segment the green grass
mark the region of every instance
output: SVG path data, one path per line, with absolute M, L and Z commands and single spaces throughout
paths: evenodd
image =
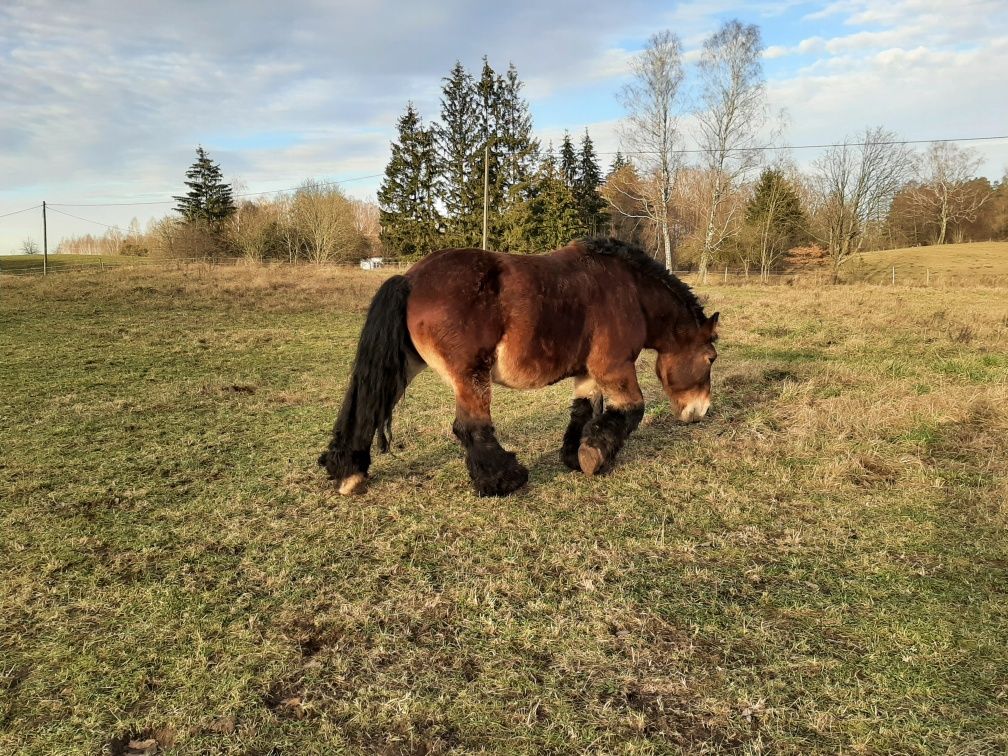
M 128 263 L 136 265 L 147 261 L 141 258 L 131 258 L 112 255 L 85 255 L 49 254 L 46 268 L 51 271 L 57 271 L 76 270 L 82 268 L 117 265 Z M 43 255 L 0 255 L 0 273 L 41 273 L 43 268 Z
M 723 313 L 713 410 L 705 423 L 686 427 L 672 423 L 647 359 L 640 370 L 650 409 L 611 475 L 589 479 L 562 469 L 557 453 L 569 403 L 569 385 L 530 393 L 497 391 L 494 408 L 499 435 L 532 470 L 529 489 L 504 500 L 473 497 L 451 429 L 451 393 L 428 371 L 417 378 L 396 416 L 394 453 L 376 458 L 372 488 L 361 499 L 340 498 L 315 464 L 335 414 L 369 295 L 381 278 L 360 272 L 243 268 L 142 271 L 11 279 L 0 292 L 0 416 L 4 448 L 0 471 L 0 752 L 31 754 L 118 752 L 129 737 L 153 737 L 167 753 L 641 753 L 1003 753 L 1008 746 L 1008 452 L 1008 300 L 993 290 L 707 286 L 710 307 Z
M 855 280 L 876 283 L 891 283 L 893 266 L 896 268 L 896 284 L 917 285 L 967 282 L 1005 285 L 1008 281 L 1008 242 L 977 242 L 968 243 L 906 248 L 862 253 L 844 263 L 845 275 Z

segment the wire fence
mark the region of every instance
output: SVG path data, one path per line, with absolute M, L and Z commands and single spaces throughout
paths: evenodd
M 72 260 L 60 260 L 60 255 L 50 255 L 44 270 L 42 260 L 33 256 L 15 260 L 10 257 L 0 260 L 0 276 L 37 276 L 45 274 L 78 273 L 100 273 L 136 269 L 162 270 L 167 269 L 182 270 L 193 266 L 212 267 L 234 267 L 238 266 L 315 269 L 361 269 L 360 264 L 346 261 L 327 261 L 315 262 L 307 260 L 290 261 L 284 260 L 258 260 L 246 257 L 220 257 L 210 258 L 188 257 L 164 258 L 103 256 L 95 255 L 93 260 L 83 261 L 89 255 L 74 255 Z M 380 267 L 384 269 L 401 270 L 410 266 L 414 261 L 391 259 L 386 258 Z
M 911 266 L 892 266 L 884 270 L 860 271 L 835 277 L 831 268 L 824 266 L 772 272 L 764 275 L 757 271 L 726 268 L 709 269 L 705 275 L 692 268 L 672 271 L 675 275 L 692 286 L 751 286 L 760 285 L 821 287 L 826 285 L 855 283 L 894 287 L 1008 287 L 1008 275 L 987 274 L 978 272 L 952 273 Z M 71 259 L 61 260 L 59 254 L 51 255 L 45 272 L 49 274 L 96 273 L 130 270 L 184 270 L 194 267 L 248 267 L 304 270 L 308 275 L 313 270 L 361 270 L 361 264 L 347 261 L 261 260 L 245 257 L 199 258 L 163 258 L 100 256 L 85 261 L 86 255 L 76 255 Z M 20 256 L 0 259 L 0 277 L 44 275 L 42 257 Z M 385 258 L 375 272 L 402 271 L 417 261 Z

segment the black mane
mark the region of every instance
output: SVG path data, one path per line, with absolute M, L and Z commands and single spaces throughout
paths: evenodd
M 703 307 L 690 287 L 670 272 L 660 263 L 646 253 L 641 246 L 610 237 L 586 237 L 575 241 L 590 254 L 604 255 L 619 258 L 636 271 L 662 283 L 678 298 L 699 324 L 706 318 Z

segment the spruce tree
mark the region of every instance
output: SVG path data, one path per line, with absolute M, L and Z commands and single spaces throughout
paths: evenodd
M 186 222 L 205 225 L 211 228 L 218 228 L 223 221 L 235 212 L 232 186 L 223 182 L 221 169 L 207 154 L 201 146 L 197 146 L 197 159 L 187 171 L 185 184 L 189 189 L 185 195 L 172 197 L 178 202 L 175 209 Z
M 572 190 L 567 184 L 557 163 L 552 147 L 550 145 L 537 176 L 536 194 L 531 204 L 532 226 L 534 236 L 535 248 L 541 251 L 551 250 L 563 246 L 574 238 L 583 235 L 577 206 Z
M 448 246 L 461 247 L 478 246 L 481 238 L 482 210 L 482 155 L 476 155 L 481 149 L 479 109 L 473 80 L 460 62 L 456 62 L 449 75 L 445 78 L 441 101 L 441 121 L 435 131 L 439 175 L 441 179 L 437 195 L 444 212 L 444 243 Z
M 766 169 L 760 176 L 746 210 L 746 223 L 766 226 L 782 245 L 791 246 L 802 241 L 807 232 L 807 220 L 798 195 L 794 188 L 781 171 L 774 169 Z
M 578 160 L 573 143 L 568 132 L 565 131 L 563 140 L 560 151 L 560 176 L 569 188 L 573 190 L 577 182 L 578 174 Z
M 621 151 L 617 151 L 606 177 L 607 179 L 622 169 L 631 165 L 631 161 L 624 156 Z
M 484 192 L 484 182 L 486 182 L 486 195 L 488 235 L 488 247 L 495 248 L 499 245 L 502 229 L 501 219 L 505 209 L 506 190 L 504 172 L 504 152 L 506 148 L 503 138 L 503 98 L 504 82 L 489 65 L 488 58 L 484 56 L 480 79 L 476 84 L 477 103 L 479 114 L 479 148 L 477 153 L 478 169 L 475 173 L 476 185 L 473 190 L 480 198 L 480 234 L 482 238 L 482 215 Z
M 503 207 L 500 213 L 500 247 L 510 250 L 530 249 L 533 245 L 533 236 L 531 232 L 529 206 L 536 192 L 535 173 L 538 160 L 539 144 L 532 135 L 532 121 L 527 102 L 521 96 L 522 83 L 519 78 L 515 66 L 510 64 L 507 73 L 499 82 L 498 141 L 501 159 L 500 189 Z
M 606 204 L 599 192 L 602 181 L 601 171 L 595 153 L 593 144 L 586 128 L 581 144 L 577 172 L 573 187 L 573 192 L 579 212 L 582 228 L 586 234 L 593 235 L 601 233 L 607 222 Z
M 532 121 L 528 104 L 521 96 L 522 83 L 519 78 L 515 66 L 510 64 L 507 72 L 500 83 L 498 138 L 502 146 L 503 166 L 503 188 L 506 194 L 516 186 L 527 185 L 534 175 L 538 158 L 539 144 L 532 134 Z
M 398 125 L 398 141 L 392 143 L 392 154 L 378 194 L 381 222 L 381 238 L 386 249 L 397 256 L 412 257 L 425 254 L 438 246 L 439 218 L 434 195 L 438 184 L 436 156 L 432 131 L 424 128 L 420 116 L 410 102 Z
M 786 250 L 801 242 L 807 235 L 807 220 L 797 192 L 781 171 L 767 168 L 761 175 L 746 209 L 746 223 L 750 230 L 761 269 L 761 275 L 766 279 L 771 269 Z

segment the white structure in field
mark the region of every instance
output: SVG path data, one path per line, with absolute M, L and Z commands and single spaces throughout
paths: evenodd
M 372 270 L 382 268 L 384 264 L 382 257 L 372 257 L 360 261 L 360 268 L 366 270 Z

